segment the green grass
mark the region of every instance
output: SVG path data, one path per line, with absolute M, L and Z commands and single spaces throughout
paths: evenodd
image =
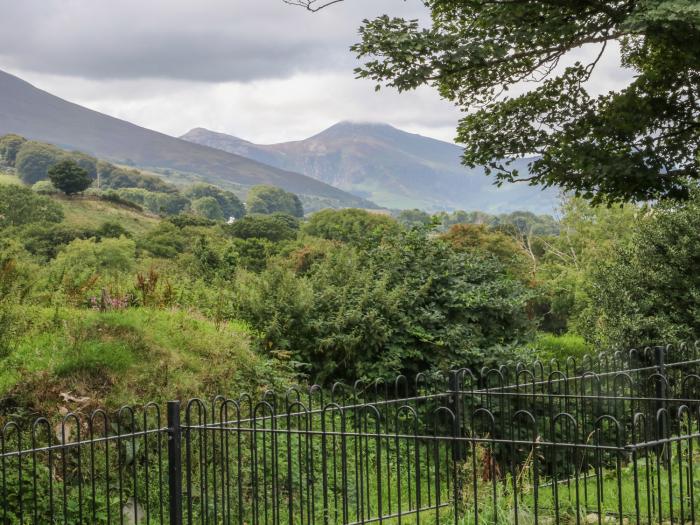
M 547 361 L 553 358 L 558 359 L 561 363 L 565 363 L 567 358 L 570 356 L 576 358 L 578 362 L 585 354 L 594 352 L 595 348 L 579 335 L 567 333 L 561 335 L 557 335 L 548 333 L 540 333 L 537 337 L 534 343 L 535 350 L 540 360 Z
M 232 394 L 251 389 L 274 379 L 276 373 L 268 361 L 254 353 L 249 347 L 249 334 L 244 326 L 229 323 L 217 328 L 213 323 L 184 311 L 157 310 L 138 308 L 102 313 L 91 309 L 24 307 L 18 313 L 23 322 L 7 356 L 0 360 L 0 399 L 13 399 L 13 404 L 53 416 L 61 393 L 70 392 L 73 397 L 90 397 L 89 405 L 113 407 L 128 403 L 141 404 L 150 400 L 160 401 L 171 398 L 186 398 L 216 393 Z
M 85 229 L 94 228 L 104 222 L 117 222 L 130 232 L 138 235 L 146 232 L 153 228 L 160 222 L 160 218 L 155 215 L 107 201 L 101 200 L 95 196 L 86 196 L 68 197 L 61 195 L 55 195 L 51 197 L 61 203 L 65 214 L 64 225 Z M 19 185 L 23 184 L 19 178 L 8 172 L 0 170 L 0 185 L 14 184 Z
M 0 185 L 14 184 L 19 185 L 23 183 L 13 174 L 0 170 Z
M 158 217 L 151 214 L 140 212 L 132 208 L 101 200 L 96 197 L 69 197 L 55 197 L 62 204 L 65 215 L 64 224 L 78 228 L 91 228 L 103 222 L 116 222 L 134 234 L 142 234 L 155 227 L 161 221 Z

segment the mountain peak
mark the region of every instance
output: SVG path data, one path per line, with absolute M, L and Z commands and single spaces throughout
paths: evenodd
M 420 208 L 430 210 L 456 209 L 479 210 L 495 213 L 523 209 L 539 212 L 552 212 L 557 196 L 526 185 L 512 185 L 501 188 L 494 187 L 491 179 L 484 176 L 483 169 L 468 170 L 460 162 L 461 148 L 454 144 L 403 131 L 385 123 L 346 120 L 335 124 L 308 139 L 268 145 L 242 143 L 239 139 L 217 134 L 184 137 L 196 142 L 235 153 L 286 170 L 297 171 L 389 208 Z M 518 168 L 527 171 L 527 161 L 519 161 Z
M 0 134 L 15 133 L 31 139 L 49 143 L 68 149 L 78 150 L 112 162 L 129 161 L 136 166 L 165 169 L 198 176 L 202 180 L 230 189 L 259 184 L 271 184 L 296 193 L 326 199 L 335 204 L 361 206 L 372 205 L 355 196 L 300 173 L 286 171 L 242 156 L 168 136 L 69 102 L 33 86 L 13 75 L 0 71 Z

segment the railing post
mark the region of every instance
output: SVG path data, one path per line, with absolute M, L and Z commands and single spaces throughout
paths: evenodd
M 182 474 L 181 441 L 180 414 L 180 401 L 168 401 L 167 406 L 168 444 L 168 483 L 169 497 L 170 525 L 182 525 L 183 521 L 182 516 Z
M 656 380 L 656 386 L 655 395 L 657 399 L 656 404 L 657 415 L 656 413 L 657 440 L 666 442 L 658 447 L 658 454 L 662 457 L 662 461 L 665 466 L 668 466 L 670 462 L 670 445 L 668 442 L 667 413 L 659 420 L 658 415 L 661 410 L 666 408 L 666 397 L 667 399 L 666 384 L 665 353 L 666 350 L 664 346 L 656 346 L 654 349 L 655 365 L 658 373 L 661 377 Z
M 464 435 L 463 420 L 463 396 L 461 392 L 461 384 L 462 380 L 461 373 L 456 370 L 452 370 L 449 377 L 450 399 L 450 406 L 455 418 L 454 422 L 453 435 L 456 438 L 460 438 Z M 453 457 L 454 461 L 466 459 L 466 445 L 460 440 L 455 439 L 453 442 Z

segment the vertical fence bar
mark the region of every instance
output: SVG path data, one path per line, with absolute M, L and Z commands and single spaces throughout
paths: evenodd
M 182 474 L 181 439 L 180 416 L 180 401 L 169 401 L 167 405 L 168 445 L 168 472 L 169 506 L 170 514 L 169 521 L 170 525 L 182 525 L 183 521 L 182 516 Z

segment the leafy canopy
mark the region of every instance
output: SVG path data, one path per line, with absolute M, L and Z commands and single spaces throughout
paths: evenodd
M 238 219 L 245 215 L 245 209 L 243 204 L 233 192 L 223 190 L 213 185 L 200 183 L 191 186 L 184 191 L 184 195 L 193 201 L 205 197 L 210 197 L 215 199 L 220 207 L 225 219 L 233 218 Z
M 33 184 L 48 177 L 48 169 L 65 157 L 65 152 L 51 145 L 33 141 L 27 141 L 21 145 L 16 157 L 15 165 L 19 178 L 27 184 Z
M 272 242 L 277 242 L 285 240 L 293 240 L 296 236 L 296 231 L 291 222 L 280 214 L 270 215 L 256 214 L 252 214 L 225 226 L 225 230 L 233 237 L 241 239 L 266 239 Z
M 91 185 L 93 180 L 86 169 L 82 167 L 74 160 L 70 159 L 66 159 L 59 162 L 49 168 L 48 173 L 49 178 L 52 184 L 58 189 L 69 195 L 80 193 L 87 189 Z
M 276 212 L 289 214 L 295 217 L 303 217 L 304 213 L 303 207 L 301 201 L 298 196 L 294 194 L 277 187 L 266 185 L 257 185 L 252 188 L 248 194 L 246 204 L 247 211 L 250 213 L 271 214 Z
M 14 166 L 16 158 L 20 148 L 26 141 L 26 139 L 16 134 L 9 134 L 0 137 L 0 163 L 10 166 Z
M 662 197 L 687 198 L 689 179 L 699 178 L 700 108 L 700 4 L 695 0 L 424 0 L 432 15 L 432 26 L 423 28 L 418 21 L 384 16 L 365 21 L 360 29 L 361 41 L 352 48 L 364 62 L 357 75 L 405 91 L 429 84 L 468 113 L 459 123 L 457 141 L 468 145 L 462 160 L 468 166 L 485 165 L 498 183 L 520 180 L 563 188 L 597 201 L 649 200 Z M 601 57 L 619 46 L 623 66 L 633 71 L 634 79 L 624 89 L 595 96 L 589 93 L 586 86 Z M 512 167 L 512 158 L 533 157 L 528 178 Z M 581 46 L 592 52 L 593 59 L 562 67 Z M 317 0 L 285 0 L 315 10 L 337 2 Z M 538 86 L 522 95 L 511 95 L 509 89 L 525 81 L 536 82 Z
M 313 214 L 303 227 L 304 232 L 310 235 L 330 240 L 346 242 L 352 244 L 359 245 L 376 242 L 386 235 L 392 233 L 398 233 L 400 226 L 397 221 L 388 216 L 375 213 L 371 213 L 361 209 L 351 209 L 338 210 L 326 209 Z
M 700 331 L 700 274 L 697 269 L 700 258 L 700 190 L 693 189 L 690 200 L 682 207 L 666 202 L 640 213 L 633 224 L 630 242 L 622 244 L 615 249 L 613 256 L 603 260 L 594 266 L 588 288 L 592 306 L 584 314 L 584 328 L 589 336 L 594 335 L 595 342 L 603 345 L 624 347 L 662 344 L 671 341 L 693 340 Z

